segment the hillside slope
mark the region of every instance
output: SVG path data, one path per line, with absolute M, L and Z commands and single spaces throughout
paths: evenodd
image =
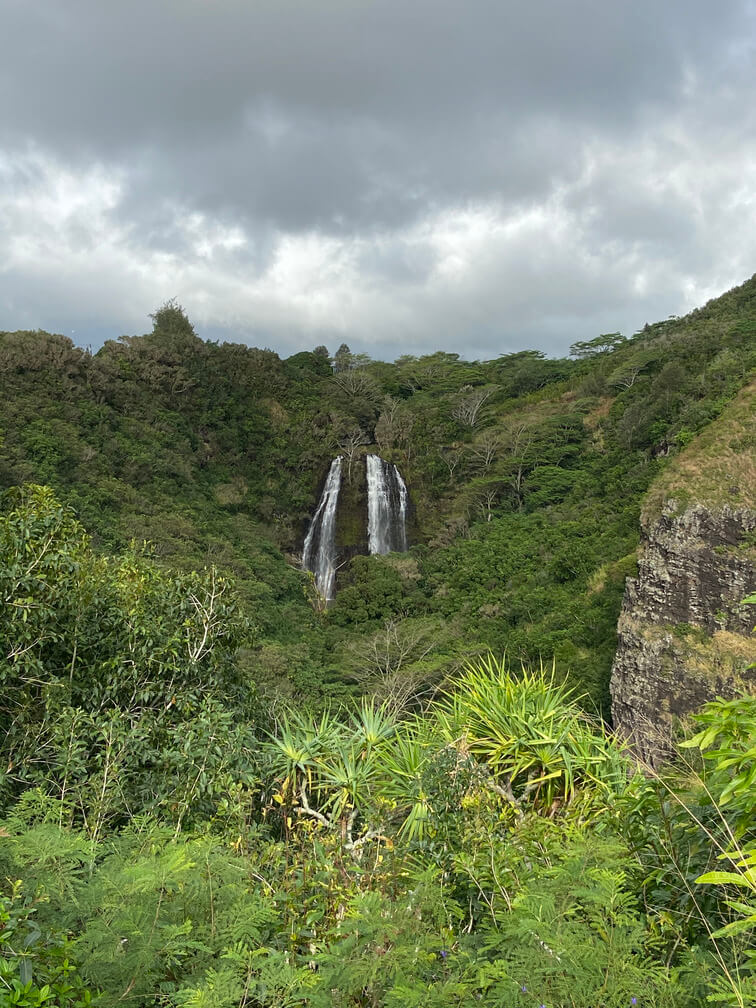
M 272 696 L 293 694 L 315 704 L 354 688 L 382 689 L 398 676 L 431 690 L 444 672 L 488 648 L 525 662 L 556 657 L 559 670 L 605 711 L 624 579 L 634 571 L 642 496 L 679 450 L 721 413 L 756 366 L 756 280 L 751 280 L 688 316 L 648 326 L 628 341 L 612 335 L 576 345 L 573 360 L 549 360 L 533 350 L 476 363 L 445 352 L 383 364 L 320 348 L 281 361 L 273 352 L 200 340 L 181 307 L 169 303 L 156 312 L 151 333 L 110 342 L 92 356 L 64 337 L 36 332 L 0 333 L 0 487 L 31 481 L 50 485 L 75 510 L 101 550 L 116 553 L 133 541 L 149 540 L 157 557 L 174 567 L 194 569 L 214 564 L 233 577 L 246 610 L 258 629 L 241 655 L 252 677 Z M 327 467 L 355 436 L 363 442 L 357 452 L 376 451 L 399 466 L 411 492 L 414 548 L 405 556 L 354 559 L 340 569 L 338 602 L 327 612 L 316 612 L 310 580 L 298 570 L 303 537 Z
M 638 578 L 629 580 L 619 623 L 619 643 L 611 678 L 612 709 L 615 725 L 631 739 L 640 756 L 655 764 L 671 751 L 676 722 L 714 696 L 733 697 L 743 690 L 756 690 L 756 646 L 750 634 L 755 617 L 743 599 L 756 590 L 756 383 L 751 383 L 726 407 L 721 416 L 686 448 L 654 483 L 645 500 Z

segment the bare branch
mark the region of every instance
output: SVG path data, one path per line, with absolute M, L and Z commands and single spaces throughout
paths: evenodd
M 327 828 L 334 829 L 334 823 L 317 810 L 312 808 L 309 803 L 307 796 L 305 783 L 303 780 L 300 790 L 300 794 L 301 808 L 297 810 L 298 814 L 305 814 L 315 819 Z
M 481 411 L 483 406 L 493 395 L 498 390 L 498 386 L 491 386 L 475 389 L 469 385 L 461 389 L 461 395 L 451 412 L 452 417 L 464 425 L 474 429 L 481 420 Z
M 343 436 L 337 443 L 338 452 L 343 455 L 347 463 L 347 471 L 348 481 L 351 486 L 352 480 L 352 465 L 359 452 L 360 448 L 370 444 L 370 440 L 363 430 L 356 428 Z

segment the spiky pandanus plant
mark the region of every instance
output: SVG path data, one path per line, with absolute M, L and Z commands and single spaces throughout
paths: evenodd
M 266 747 L 279 787 L 275 800 L 290 807 L 299 815 L 308 817 L 340 835 L 347 849 L 355 851 L 380 833 L 364 820 L 378 775 L 382 772 L 381 753 L 396 730 L 396 723 L 391 714 L 365 699 L 358 711 L 346 720 L 332 711 L 327 711 L 318 718 L 293 712 L 286 713 Z M 354 832 L 361 813 L 363 817 L 361 835 Z
M 400 836 L 413 841 L 423 839 L 431 813 L 431 807 L 424 780 L 425 772 L 432 754 L 438 746 L 438 740 L 430 734 L 427 720 L 416 718 L 403 726 L 381 754 L 381 772 L 378 784 L 381 797 L 389 801 L 401 823 L 399 830 Z
M 490 655 L 470 664 L 451 685 L 447 697 L 437 705 L 435 713 L 442 734 L 449 742 L 463 747 L 480 762 L 486 765 L 501 793 L 514 803 L 552 812 L 573 799 L 583 790 L 593 790 L 602 794 L 621 785 L 626 776 L 625 761 L 617 745 L 600 722 L 592 720 L 579 706 L 579 699 L 563 684 L 556 681 L 554 667 L 522 668 L 516 672 L 510 669 L 505 658 L 498 660 Z
M 489 656 L 469 665 L 450 686 L 448 695 L 425 716 L 399 723 L 389 711 L 367 701 L 348 719 L 329 711 L 318 719 L 293 713 L 287 715 L 267 746 L 280 788 L 277 799 L 297 815 L 312 818 L 341 836 L 346 848 L 356 852 L 369 840 L 382 835 L 382 822 L 390 821 L 406 841 L 423 841 L 433 818 L 433 798 L 428 791 L 428 780 L 438 773 L 437 760 L 445 751 L 456 756 L 458 765 L 477 765 L 489 787 L 522 811 L 527 807 L 551 814 L 581 796 L 584 808 L 600 803 L 626 780 L 627 770 L 623 755 L 602 724 L 587 717 L 573 694 L 555 679 L 553 667 L 511 671 L 505 661 Z
M 292 710 L 284 713 L 279 722 L 276 732 L 271 734 L 270 739 L 264 746 L 270 761 L 270 767 L 279 785 L 278 798 L 283 801 L 299 794 L 303 786 L 308 793 L 318 789 L 318 779 L 323 755 L 339 745 L 344 735 L 343 726 L 329 709 L 318 718 Z

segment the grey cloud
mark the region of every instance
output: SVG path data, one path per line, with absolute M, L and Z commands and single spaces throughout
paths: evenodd
M 469 116 L 472 97 L 486 110 L 501 108 L 596 109 L 612 120 L 644 101 L 677 92 L 681 64 L 702 57 L 716 61 L 718 43 L 731 37 L 744 16 L 736 3 L 715 8 L 704 0 L 607 4 L 589 0 L 503 3 L 499 0 L 416 0 L 411 4 L 388 0 L 300 3 L 296 0 L 258 0 L 254 5 L 225 0 L 211 4 L 200 0 L 138 0 L 128 5 L 101 4 L 95 0 L 72 0 L 64 6 L 5 1 L 7 38 L 13 41 L 5 71 L 16 122 L 87 140 L 94 133 L 106 143 L 133 145 L 145 139 L 191 137 L 199 124 L 208 136 L 240 118 L 251 99 L 274 95 L 283 105 L 314 110 L 319 118 L 358 112 L 369 118 L 428 122 Z
M 413 0 L 254 0 L 136 0 L 128 5 L 76 0 L 62 5 L 0 0 L 6 47 L 0 70 L 0 298 L 7 319 L 76 329 L 112 326 L 114 316 L 136 332 L 157 303 L 176 294 L 211 332 L 289 350 L 344 338 L 379 356 L 465 347 L 476 357 L 533 345 L 556 352 L 602 328 L 629 328 L 685 308 L 713 284 L 729 286 L 751 272 L 756 249 L 742 212 L 751 202 L 756 130 L 752 112 L 754 7 L 749 2 L 715 5 L 705 0 L 572 0 Z

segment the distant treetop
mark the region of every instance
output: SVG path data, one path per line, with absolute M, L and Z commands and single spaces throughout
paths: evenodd
M 570 355 L 579 359 L 583 359 L 593 357 L 613 350 L 625 342 L 626 338 L 619 332 L 603 334 L 589 341 L 579 341 L 571 345 L 570 350 Z
M 196 337 L 196 332 L 185 311 L 174 297 L 166 302 L 149 316 L 153 321 L 153 333 L 161 332 Z

